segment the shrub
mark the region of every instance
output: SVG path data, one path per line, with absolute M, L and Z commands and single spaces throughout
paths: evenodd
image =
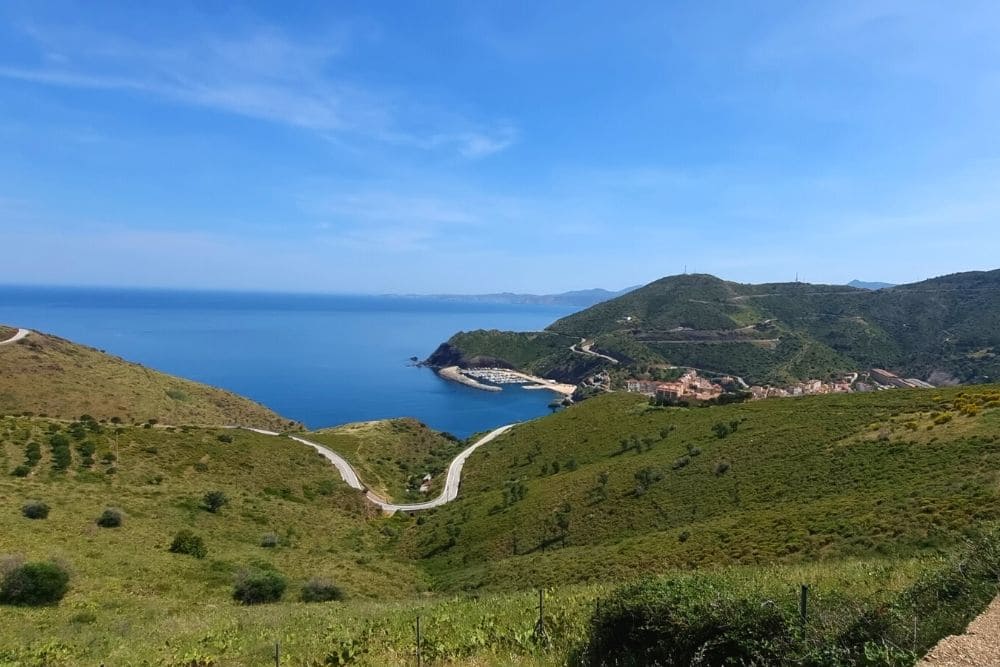
M 239 573 L 234 587 L 233 598 L 238 601 L 247 605 L 268 603 L 279 601 L 283 595 L 287 584 L 285 579 L 278 572 L 271 570 L 250 570 Z
M 169 552 L 193 556 L 196 558 L 204 558 L 207 554 L 207 549 L 202 538 L 186 528 L 176 534 L 169 548 Z
M 731 464 L 727 461 L 720 461 L 715 467 L 714 471 L 715 475 L 720 476 L 724 474 L 730 470 Z
M 49 506 L 43 502 L 39 501 L 30 501 L 22 506 L 22 513 L 26 518 L 33 519 L 45 519 L 48 517 L 50 510 Z
M 97 525 L 104 528 L 113 528 L 121 526 L 123 519 L 123 514 L 121 510 L 114 508 L 106 508 L 98 518 L 96 521 Z
M 319 579 L 312 579 L 303 586 L 300 596 L 301 601 L 306 602 L 318 602 L 339 601 L 344 599 L 344 593 L 339 587 L 327 581 Z
M 68 590 L 69 575 L 65 568 L 50 562 L 37 562 L 15 565 L 6 572 L 0 582 L 0 603 L 14 605 L 36 606 L 55 603 L 61 600 Z
M 227 496 L 221 491 L 215 491 L 207 492 L 203 498 L 203 508 L 212 513 L 216 513 L 229 502 Z
M 280 543 L 280 539 L 278 535 L 274 533 L 268 533 L 263 535 L 260 541 L 260 546 L 266 548 L 272 548 L 277 547 Z
M 31 470 L 29 466 L 25 464 L 20 464 L 12 470 L 12 475 L 18 477 L 26 477 L 30 474 Z
M 232 443 L 233 439 L 232 435 L 223 433 L 217 436 L 218 441 L 225 443 Z

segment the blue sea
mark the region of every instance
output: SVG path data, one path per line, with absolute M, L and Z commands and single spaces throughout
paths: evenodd
M 469 303 L 419 298 L 74 288 L 0 287 L 0 323 L 39 330 L 83 343 L 161 371 L 228 389 L 256 400 L 284 416 L 317 428 L 355 421 L 404 416 L 414 417 L 435 428 L 463 437 L 485 429 L 546 414 L 554 394 L 508 386 L 501 392 L 485 392 L 440 379 L 432 370 L 412 366 L 410 357 L 425 358 L 456 331 L 477 329 L 538 330 L 574 310 L 568 307 Z

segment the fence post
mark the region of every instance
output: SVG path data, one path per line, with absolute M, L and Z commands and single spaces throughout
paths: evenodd
M 416 657 L 417 667 L 421 667 L 422 662 L 421 649 L 421 639 L 420 618 L 419 614 L 416 618 Z
M 539 614 L 538 619 L 536 623 L 534 632 L 536 641 L 549 645 L 549 640 L 544 621 L 544 589 L 540 588 L 538 592 L 539 598 L 538 608 Z
M 280 667 L 280 641 L 276 641 L 274 648 L 274 661 L 275 667 Z
M 803 625 L 807 624 L 808 612 L 808 608 L 809 586 L 804 584 L 800 586 L 799 607 L 799 612 Z

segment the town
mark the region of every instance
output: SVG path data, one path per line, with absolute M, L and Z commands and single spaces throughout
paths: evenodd
M 930 384 L 919 379 L 902 378 L 887 370 L 876 368 L 865 372 L 852 372 L 832 380 L 813 379 L 782 386 L 764 385 L 748 385 L 742 378 L 731 375 L 720 375 L 712 379 L 703 376 L 695 369 L 687 369 L 680 378 L 672 381 L 661 381 L 641 379 L 625 379 L 625 391 L 642 394 L 663 403 L 694 402 L 702 403 L 716 401 L 725 395 L 736 395 L 751 400 L 809 395 L 879 391 L 896 388 L 935 388 Z

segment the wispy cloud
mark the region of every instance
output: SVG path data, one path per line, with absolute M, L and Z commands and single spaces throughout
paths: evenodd
M 346 38 L 336 37 L 311 43 L 290 40 L 280 32 L 262 28 L 236 39 L 211 36 L 193 36 L 165 46 L 147 46 L 111 35 L 77 31 L 43 29 L 33 26 L 24 30 L 37 45 L 38 63 L 27 64 L 0 63 L 0 77 L 45 85 L 137 93 L 154 96 L 174 103 L 195 106 L 305 129 L 327 136 L 356 139 L 427 150 L 452 151 L 466 158 L 481 158 L 502 151 L 516 141 L 517 131 L 506 121 L 480 121 L 460 116 L 423 101 L 419 91 L 380 89 L 335 73 L 341 68 Z

